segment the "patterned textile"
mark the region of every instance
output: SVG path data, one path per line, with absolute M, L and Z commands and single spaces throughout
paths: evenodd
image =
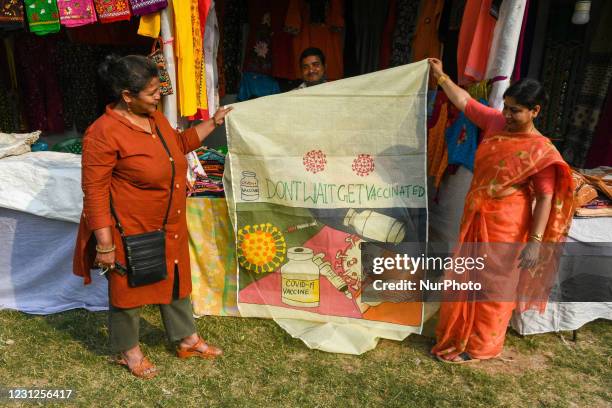
M 397 17 L 395 29 L 393 36 L 392 51 L 390 65 L 392 67 L 409 63 L 411 58 L 411 46 L 413 37 L 415 33 L 418 15 L 420 0 L 397 0 Z
M 196 93 L 196 100 L 198 112 L 207 109 L 207 104 L 206 81 L 204 61 L 203 40 L 204 34 L 201 30 L 199 7 L 198 0 L 191 0 L 191 15 L 193 39 L 194 67 L 195 69 Z
M 609 88 L 612 83 L 612 39 L 612 27 L 609 23 L 612 18 L 612 2 L 603 2 L 601 9 L 592 11 L 597 19 L 591 23 L 591 31 L 587 37 L 588 49 L 586 55 L 583 59 L 585 64 L 580 76 L 581 82 L 571 119 L 562 149 L 562 153 L 565 159 L 574 167 L 584 167 L 587 154 L 590 148 L 597 124 L 599 121 Z
M 4 26 L 6 22 L 7 23 L 20 23 L 24 21 L 23 3 L 19 0 L 0 0 L 0 27 Z
M 239 316 L 237 305 L 237 282 L 235 249 L 233 229 L 229 219 L 226 201 L 224 198 L 207 198 L 200 197 L 187 199 L 187 219 L 192 278 L 192 292 L 191 297 L 195 316 L 211 315 L 230 316 Z
M 161 10 L 167 8 L 168 4 L 167 0 L 129 0 L 132 12 L 132 14 L 136 16 L 140 16 L 153 13 Z
M 101 23 L 109 23 L 124 20 L 129 20 L 131 16 L 128 0 L 94 0 L 96 11 Z
M 97 21 L 93 0 L 57 0 L 60 16 L 61 24 L 67 27 L 74 27 L 93 23 Z
M 242 25 L 246 22 L 247 10 L 246 0 L 221 0 L 216 3 L 223 12 L 219 14 L 222 16 L 220 29 L 221 33 L 221 45 L 220 47 L 223 51 L 223 65 L 220 70 L 223 72 L 225 81 L 225 92 L 228 94 L 235 94 L 238 92 L 241 75 L 241 53 L 243 41 L 242 40 Z
M 56 0 L 24 0 L 25 8 L 28 19 L 30 30 L 33 33 L 41 35 L 58 32 L 60 29 L 59 13 Z

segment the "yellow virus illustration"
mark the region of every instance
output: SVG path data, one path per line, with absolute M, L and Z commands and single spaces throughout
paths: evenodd
M 247 270 L 257 273 L 264 273 L 271 272 L 278 268 L 285 259 L 286 247 L 285 239 L 281 231 L 276 227 L 269 223 L 264 224 L 246 225 L 238 231 L 238 248 L 237 248 L 239 264 Z

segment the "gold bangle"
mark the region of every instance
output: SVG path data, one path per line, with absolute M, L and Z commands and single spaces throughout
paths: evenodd
M 529 239 L 531 239 L 535 240 L 539 242 L 542 242 L 543 238 L 543 234 L 533 234 L 529 236 Z
M 440 76 L 437 81 L 437 84 L 440 86 L 450 78 L 448 76 L 443 74 L 443 75 Z
M 95 251 L 102 254 L 109 253 L 115 251 L 116 247 L 114 244 L 109 248 L 100 248 L 97 244 L 95 248 L 97 250 Z

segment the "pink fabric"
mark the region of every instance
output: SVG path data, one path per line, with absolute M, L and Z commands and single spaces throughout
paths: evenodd
M 459 37 L 457 55 L 458 77 L 458 83 L 461 85 L 484 80 L 489 54 L 491 47 L 496 20 L 489 12 L 491 6 L 492 0 L 467 0 L 463 15 Z
M 60 16 L 60 20 L 61 24 L 67 27 L 75 27 L 93 23 L 97 21 L 93 0 L 57 0 Z

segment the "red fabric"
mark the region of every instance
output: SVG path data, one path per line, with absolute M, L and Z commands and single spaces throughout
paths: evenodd
M 379 56 L 379 69 L 385 69 L 389 67 L 391 58 L 393 36 L 395 28 L 397 17 L 397 0 L 390 0 L 387 20 L 382 36 L 382 43 Z
M 489 12 L 492 0 L 467 0 L 461 24 L 457 54 L 458 82 L 461 85 L 484 80 L 496 19 L 491 16 Z
M 83 139 L 82 169 L 83 211 L 78 232 L 73 265 L 74 274 L 84 277 L 86 284 L 91 282 L 90 272 L 96 255 L 94 230 L 111 226 L 117 261 L 125 265 L 125 255 L 120 234 L 114 225 L 110 211 L 110 195 L 112 194 L 114 208 L 127 235 L 152 231 L 161 227 L 168 203 L 171 178 L 171 169 L 168 156 L 159 137 L 153 135 L 134 125 L 108 106 L 105 113 L 88 128 Z M 150 118 L 152 130 L 158 125 L 174 160 L 176 170 L 174 190 L 166 228 L 166 256 L 168 271 L 167 279 L 157 283 L 135 288 L 128 287 L 126 276 L 110 273 L 110 303 L 119 308 L 131 308 L 149 304 L 169 304 L 172 300 L 175 266 L 178 265 L 179 285 L 179 297 L 183 298 L 191 293 L 191 281 L 187 226 L 185 217 L 186 203 L 186 180 L 187 162 L 184 155 L 201 145 L 196 131 L 192 128 L 182 133 L 176 132 L 161 112 L 155 112 Z

